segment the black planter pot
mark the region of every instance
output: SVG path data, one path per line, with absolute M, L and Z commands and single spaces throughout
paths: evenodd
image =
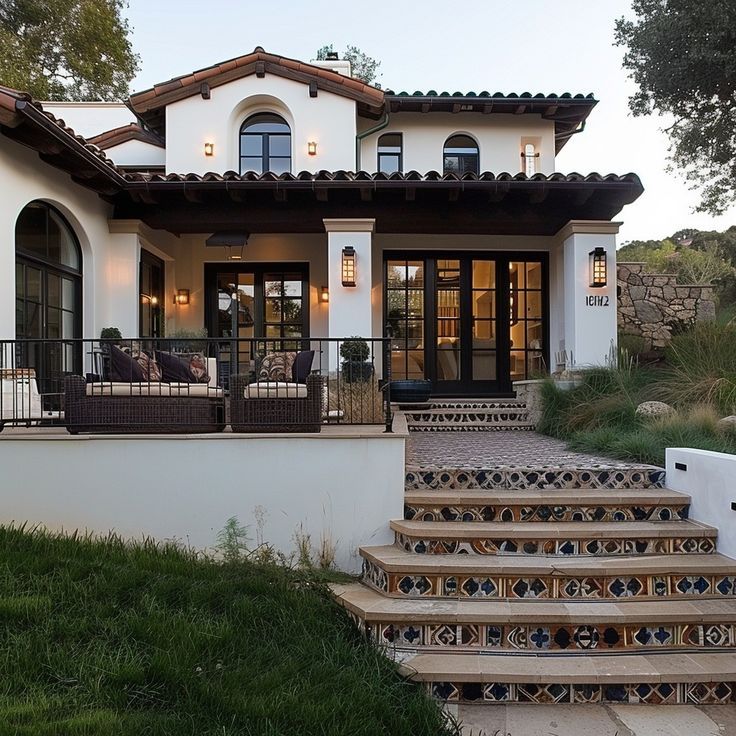
M 428 380 L 400 380 L 392 381 L 390 385 L 390 398 L 392 402 L 402 404 L 408 404 L 425 403 L 429 400 L 431 393 L 431 382 Z
M 342 374 L 343 380 L 347 383 L 361 383 L 368 382 L 373 375 L 373 367 L 372 363 L 363 361 L 343 361 L 342 366 Z

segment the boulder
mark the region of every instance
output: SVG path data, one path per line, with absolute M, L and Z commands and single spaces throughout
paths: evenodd
M 731 415 L 718 420 L 717 426 L 719 430 L 736 431 L 736 415 Z
M 673 407 L 663 402 L 657 401 L 647 401 L 638 405 L 635 413 L 639 416 L 644 417 L 656 417 L 671 415 L 674 411 Z

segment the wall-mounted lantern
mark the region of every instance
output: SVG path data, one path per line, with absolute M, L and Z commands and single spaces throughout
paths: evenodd
M 308 155 L 313 156 L 317 154 L 317 143 L 314 141 L 309 141 L 307 144 Z
M 321 302 L 326 303 L 330 302 L 329 301 L 329 291 L 327 286 L 322 286 L 321 289 L 320 298 Z
M 205 142 L 204 147 L 204 152 L 205 156 L 213 156 L 214 154 L 214 143 L 210 142 Z
M 356 253 L 353 246 L 347 246 L 342 249 L 342 285 L 345 287 L 356 287 Z
M 178 306 L 188 305 L 190 301 L 190 289 L 178 289 L 174 296 L 174 304 Z
M 597 288 L 605 287 L 607 284 L 607 257 L 606 250 L 602 247 L 597 247 L 589 253 L 590 265 L 590 287 Z

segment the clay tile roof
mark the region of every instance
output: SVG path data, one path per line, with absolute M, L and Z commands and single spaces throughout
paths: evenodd
M 353 99 L 372 115 L 377 116 L 382 112 L 384 104 L 384 94 L 382 90 L 324 68 L 267 52 L 259 45 L 251 53 L 213 65 L 172 79 L 130 96 L 128 102 L 129 107 L 154 130 L 161 133 L 164 128 L 162 109 L 168 104 L 200 93 L 202 84 L 206 82 L 212 88 L 236 79 L 260 72 L 259 63 L 265 73 L 282 76 L 306 83 L 315 82 L 318 88 Z
M 135 140 L 150 144 L 159 147 L 164 148 L 165 144 L 162 139 L 150 132 L 145 130 L 138 123 L 132 123 L 103 132 L 87 140 L 94 145 L 101 149 L 108 149 L 131 140 Z

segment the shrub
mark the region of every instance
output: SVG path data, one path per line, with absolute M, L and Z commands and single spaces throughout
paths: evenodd
M 367 360 L 370 353 L 368 344 L 366 340 L 357 336 L 353 336 L 343 341 L 340 347 L 340 356 L 346 361 L 362 362 Z

